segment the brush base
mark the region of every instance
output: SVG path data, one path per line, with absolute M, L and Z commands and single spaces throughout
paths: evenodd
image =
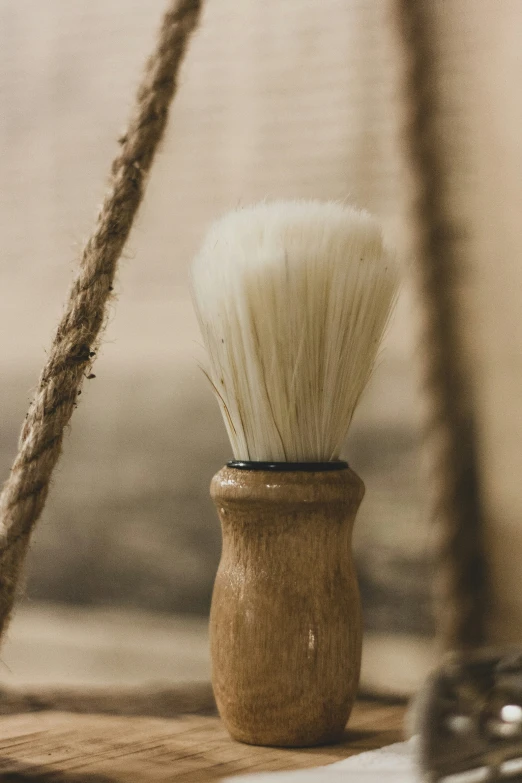
M 283 472 L 318 472 L 344 470 L 348 467 L 348 463 L 344 461 L 310 462 L 278 462 L 231 460 L 227 463 L 227 467 L 245 470 L 270 471 Z
M 360 668 L 362 630 L 359 592 L 351 554 L 351 536 L 354 519 L 364 493 L 364 483 L 348 467 L 333 471 L 297 471 L 249 470 L 225 467 L 212 479 L 211 494 L 219 513 L 223 535 L 223 549 L 214 589 L 210 620 L 213 687 L 219 712 L 228 731 L 236 739 L 249 744 L 298 747 L 332 743 L 341 740 L 357 691 Z

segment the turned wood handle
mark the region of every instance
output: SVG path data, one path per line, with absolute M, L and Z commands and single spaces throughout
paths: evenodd
M 282 472 L 241 470 L 225 467 L 212 479 L 211 492 L 222 525 L 223 549 L 215 583 L 210 618 L 213 687 L 221 717 L 233 738 L 252 744 L 283 746 L 309 746 L 340 740 L 354 701 L 359 678 L 362 635 L 360 597 L 351 554 L 351 535 L 355 516 L 364 494 L 364 484 L 350 468 L 333 472 Z

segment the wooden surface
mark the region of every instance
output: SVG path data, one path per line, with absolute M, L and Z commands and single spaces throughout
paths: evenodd
M 14 713 L 0 717 L 0 780 L 5 781 L 56 781 L 74 783 L 112 783 L 156 781 L 178 781 L 182 783 L 200 783 L 242 773 L 307 768 L 332 763 L 352 755 L 401 740 L 404 705 L 385 704 L 374 701 L 360 701 L 356 704 L 342 744 L 310 749 L 279 749 L 248 746 L 231 740 L 216 715 L 191 712 L 186 695 L 180 695 L 184 714 L 168 718 L 164 713 L 177 713 L 175 693 L 168 698 L 159 692 L 137 701 L 143 714 L 92 714 L 81 710 L 99 709 L 105 712 L 135 712 L 128 694 L 111 706 L 109 697 L 73 700 L 68 703 L 75 712 L 62 711 L 68 698 L 56 699 L 62 710 L 44 709 L 40 711 L 16 713 L 17 709 L 40 709 L 36 696 L 20 698 L 6 697 L 4 701 Z M 194 706 L 197 711 L 208 712 L 208 705 L 200 694 Z M 50 706 L 53 700 L 49 692 L 40 705 Z M 162 707 L 154 707 L 158 700 Z
M 221 522 L 224 545 L 215 581 L 210 616 L 212 679 L 220 714 L 230 734 L 236 739 L 257 745 L 304 747 L 337 741 L 344 731 L 357 691 L 361 662 L 362 624 L 359 591 L 351 556 L 352 526 L 365 490 L 363 481 L 348 467 L 333 471 L 284 471 L 246 470 L 224 467 L 212 479 L 211 491 Z

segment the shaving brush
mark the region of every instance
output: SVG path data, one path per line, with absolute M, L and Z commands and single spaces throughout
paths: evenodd
M 209 361 L 205 370 L 221 409 L 235 458 L 212 479 L 211 492 L 222 525 L 223 549 L 213 593 L 210 620 L 213 687 L 220 715 L 233 738 L 252 744 L 282 746 L 311 746 L 341 739 L 358 687 L 362 634 L 360 599 L 351 553 L 351 537 L 354 518 L 364 494 L 364 483 L 339 457 L 356 406 L 370 375 L 397 291 L 398 269 L 394 254 L 385 246 L 379 225 L 368 213 L 336 203 L 296 202 L 264 203 L 232 212 L 213 225 L 192 267 L 192 295 Z

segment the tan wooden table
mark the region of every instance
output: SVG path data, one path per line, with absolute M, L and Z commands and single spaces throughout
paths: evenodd
M 211 693 L 208 685 L 184 689 L 121 693 L 40 692 L 19 694 L 7 692 L 0 695 L 0 781 L 57 781 L 75 783 L 112 783 L 152 781 L 177 781 L 184 783 L 212 781 L 242 773 L 307 768 L 331 763 L 363 751 L 380 747 L 402 739 L 403 704 L 361 699 L 354 709 L 344 741 L 341 745 L 299 750 L 252 747 L 231 741 L 215 712 Z

